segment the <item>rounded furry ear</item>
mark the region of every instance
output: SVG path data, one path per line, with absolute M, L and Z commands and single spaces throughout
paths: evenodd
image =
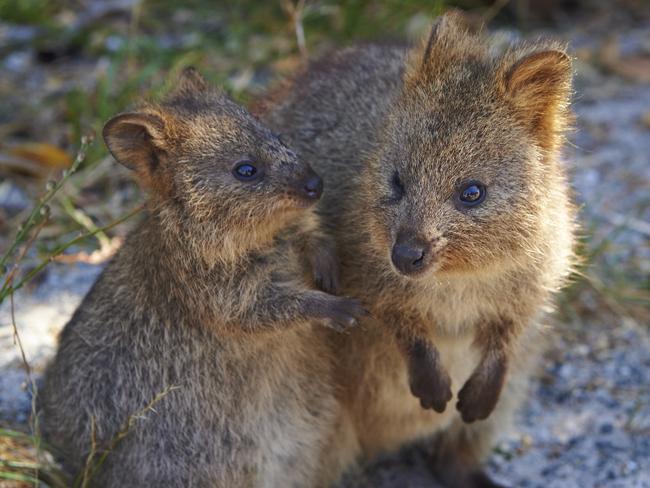
M 105 125 L 102 133 L 107 147 L 116 160 L 128 168 L 136 171 L 143 176 L 150 175 L 159 166 L 159 152 L 164 149 L 164 124 L 161 118 L 153 114 L 136 112 L 120 114 L 109 120 Z
M 559 50 L 547 50 L 530 54 L 520 59 L 510 68 L 505 77 L 505 89 L 512 94 L 516 95 L 520 94 L 531 95 L 531 91 L 545 95 L 552 94 L 567 88 L 571 78 L 571 59 L 566 53 Z
M 549 49 L 530 53 L 520 58 L 504 71 L 502 77 L 501 84 L 504 95 L 511 100 L 516 109 L 518 115 L 531 129 L 539 139 L 543 146 L 552 146 L 554 138 L 565 128 L 568 118 L 567 109 L 571 93 L 572 68 L 571 59 L 565 52 L 555 49 Z

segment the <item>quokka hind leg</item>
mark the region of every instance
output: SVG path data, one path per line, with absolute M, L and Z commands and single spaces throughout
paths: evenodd
M 431 466 L 435 474 L 447 488 L 497 488 L 509 485 L 502 482 L 498 484 L 485 473 L 483 466 L 499 438 L 511 427 L 514 413 L 528 396 L 531 378 L 539 368 L 540 361 L 547 344 L 547 339 L 539 326 L 532 324 L 524 330 L 516 343 L 510 349 L 508 372 L 503 389 L 492 412 L 487 419 L 475 421 L 471 423 L 464 422 L 461 416 L 457 417 L 448 428 L 436 435 L 432 445 Z
M 504 481 L 498 482 L 492 479 L 484 470 L 483 466 L 499 437 L 510 424 L 514 410 L 518 407 L 528 378 L 514 378 L 510 379 L 501 398 L 492 414 L 485 420 L 474 422 L 470 424 L 466 423 L 460 418 L 455 419 L 448 428 L 436 435 L 431 446 L 431 467 L 435 475 L 446 488 L 504 488 L 510 486 Z
M 431 457 L 431 467 L 436 477 L 445 488 L 504 488 L 510 486 L 494 481 L 486 472 L 482 466 L 489 454 L 495 439 L 495 428 L 498 424 L 491 418 L 470 425 L 463 423 L 460 419 L 456 421 L 446 430 L 436 436 L 432 446 Z

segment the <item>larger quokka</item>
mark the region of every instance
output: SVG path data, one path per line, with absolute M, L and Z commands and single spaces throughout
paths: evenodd
M 319 485 L 321 451 L 335 427 L 338 409 L 332 389 L 331 358 L 320 333 L 322 324 L 338 329 L 350 326 L 362 311 L 357 302 L 312 289 L 313 277 L 331 287 L 335 262 L 324 237 L 319 236 L 313 206 L 321 194 L 322 182 L 317 175 L 260 122 L 217 90 L 209 88 L 197 73 L 190 69 L 163 103 L 118 116 L 105 124 L 104 140 L 117 161 L 134 170 L 137 179 L 148 191 L 147 215 L 103 273 L 63 331 L 56 358 L 47 371 L 41 405 L 46 439 L 62 450 L 69 471 L 91 477 L 90 486 L 121 487 L 306 487 Z M 140 418 L 132 418 L 157 397 L 157 403 Z
M 337 456 L 332 465 L 344 469 L 358 458 L 393 450 L 417 439 L 436 438 L 432 466 L 447 487 L 494 486 L 480 466 L 520 400 L 543 343 L 540 332 L 554 292 L 563 284 L 572 264 L 574 214 L 564 171 L 557 159 L 567 124 L 572 75 L 570 59 L 561 46 L 544 42 L 514 45 L 501 53 L 486 35 L 467 33 L 454 16 L 444 16 L 421 46 L 411 49 L 371 46 L 347 49 L 305 70 L 281 99 L 274 100 L 264 118 L 312 163 L 330 190 L 319 205 L 340 249 L 343 292 L 360 298 L 371 314 L 346 338 L 331 337 L 338 359 L 338 375 L 346 419 L 332 451 Z M 446 404 L 456 396 L 456 409 Z

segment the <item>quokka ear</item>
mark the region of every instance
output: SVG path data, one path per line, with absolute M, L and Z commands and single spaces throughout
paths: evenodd
M 518 116 L 531 130 L 542 146 L 548 149 L 552 148 L 558 138 L 565 129 L 568 122 L 568 109 L 571 93 L 572 66 L 570 57 L 564 52 L 555 49 L 549 50 L 534 52 L 523 57 L 510 66 L 502 76 L 502 88 L 505 95 L 513 104 Z
M 438 44 L 446 42 L 446 38 L 453 37 L 459 31 L 464 29 L 462 20 L 462 14 L 458 11 L 452 10 L 436 19 L 431 28 L 421 56 L 421 61 L 423 69 L 429 63 L 436 60 L 433 56 L 434 47 Z
M 410 86 L 434 82 L 444 72 L 460 62 L 479 55 L 481 48 L 476 36 L 471 33 L 465 17 L 460 11 L 451 10 L 438 18 L 434 23 L 426 40 L 417 47 L 410 53 L 406 67 L 405 76 L 405 82 Z
M 147 181 L 156 170 L 160 163 L 160 156 L 164 151 L 165 147 L 164 124 L 163 120 L 156 115 L 138 112 L 120 114 L 109 120 L 104 126 L 103 135 L 107 147 L 116 160 L 128 168 L 137 172 L 139 177 Z
M 200 94 L 210 90 L 210 86 L 203 76 L 193 67 L 187 67 L 181 72 L 174 92 L 178 93 L 183 92 L 191 94 Z

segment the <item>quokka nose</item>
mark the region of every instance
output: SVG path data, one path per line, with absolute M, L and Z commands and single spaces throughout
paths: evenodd
M 398 270 L 404 274 L 411 274 L 423 268 L 425 264 L 426 251 L 424 247 L 416 244 L 395 244 L 393 248 L 391 258 L 393 263 Z
M 315 173 L 311 173 L 305 181 L 304 183 L 303 190 L 306 196 L 310 199 L 317 199 L 321 196 L 323 189 L 323 182 L 321 178 Z

